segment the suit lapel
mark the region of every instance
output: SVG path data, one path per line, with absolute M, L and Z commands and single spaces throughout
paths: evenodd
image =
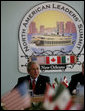
M 40 74 L 36 83 L 36 87 L 41 87 L 42 86 L 42 82 Z

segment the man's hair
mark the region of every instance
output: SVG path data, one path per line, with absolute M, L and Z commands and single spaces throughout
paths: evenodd
M 31 68 L 32 63 L 33 64 L 37 64 L 37 62 L 33 61 L 31 63 L 30 61 L 27 65 L 27 71 L 30 72 Z

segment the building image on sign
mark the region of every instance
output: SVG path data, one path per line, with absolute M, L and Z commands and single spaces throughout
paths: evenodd
M 68 22 L 65 24 L 66 28 L 64 28 L 64 22 L 57 22 L 56 24 L 57 26 L 53 28 L 45 28 L 45 26 L 43 25 L 40 26 L 40 31 L 39 33 L 36 27 L 36 23 L 34 22 L 32 22 L 29 27 L 29 34 L 33 34 L 31 36 L 32 39 L 31 40 L 32 45 L 33 43 L 37 46 L 63 46 L 72 45 L 72 35 L 70 34 L 75 33 L 76 33 L 75 25 L 73 23 L 69 22 Z M 68 24 L 70 26 L 68 29 Z M 69 35 L 64 35 L 67 33 Z

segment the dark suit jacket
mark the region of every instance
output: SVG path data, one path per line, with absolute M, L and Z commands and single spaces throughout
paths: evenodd
M 35 94 L 44 94 L 46 89 L 46 83 L 49 83 L 50 85 L 50 78 L 46 76 L 41 75 L 40 74 L 36 83 L 35 90 Z M 30 75 L 26 75 L 28 76 L 22 77 L 19 78 L 17 83 L 15 87 L 13 88 L 15 88 L 19 85 L 25 81 L 28 81 L 29 87 L 31 90 L 32 88 L 32 84 L 30 79 Z
M 69 89 L 71 94 L 73 93 L 71 92 L 75 89 L 76 89 L 77 84 L 79 81 L 81 85 L 84 85 L 84 77 L 82 73 L 78 73 L 80 74 L 76 74 L 71 76 L 71 80 L 69 84 L 68 89 Z

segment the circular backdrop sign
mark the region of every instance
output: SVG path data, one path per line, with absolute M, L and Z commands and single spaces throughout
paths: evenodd
M 20 51 L 22 52 L 25 57 L 28 57 L 33 55 L 35 56 L 48 55 L 52 56 L 57 55 L 62 55 L 73 54 L 77 56 L 77 57 L 80 56 L 81 53 L 84 47 L 84 26 L 81 18 L 77 11 L 70 6 L 66 4 L 59 2 L 45 2 L 38 5 L 37 5 L 28 11 L 23 18 L 20 25 L 19 30 L 19 42 L 20 48 L 19 55 L 21 54 Z

